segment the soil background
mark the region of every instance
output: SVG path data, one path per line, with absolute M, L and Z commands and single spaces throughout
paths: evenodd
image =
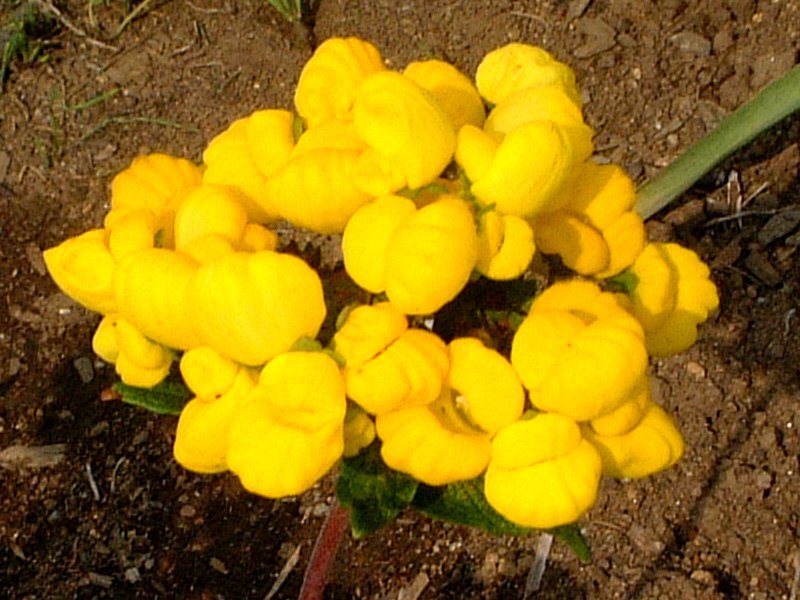
M 560 0 L 526 1 L 319 0 L 306 28 L 286 22 L 265 0 L 148 0 L 138 4 L 114 0 L 62 0 L 36 61 L 14 60 L 0 105 L 0 596 L 6 598 L 265 598 L 292 555 L 299 559 L 273 598 L 296 598 L 315 537 L 332 503 L 331 477 L 301 497 L 274 502 L 246 494 L 232 475 L 198 476 L 180 469 L 170 455 L 176 420 L 100 398 L 114 373 L 91 355 L 90 339 L 98 318 L 67 300 L 47 277 L 40 251 L 100 223 L 108 207 L 108 181 L 140 152 L 163 151 L 199 161 L 205 144 L 234 120 L 258 108 L 291 106 L 293 88 L 316 40 L 354 34 L 375 42 L 391 66 L 400 67 L 415 59 L 437 57 L 450 61 L 471 76 L 484 53 L 511 40 L 540 44 L 575 68 L 585 96 L 586 119 L 597 131 L 597 157 L 622 164 L 641 184 L 756 92 L 797 63 L 800 46 L 800 2 L 788 0 Z M 562 543 L 555 542 L 536 598 L 797 598 L 800 575 L 800 314 L 800 229 L 800 121 L 789 119 L 717 169 L 683 199 L 649 222 L 651 238 L 677 240 L 700 253 L 710 264 L 722 298 L 719 313 L 703 327 L 700 341 L 686 354 L 651 365 L 657 397 L 678 422 L 687 440 L 686 456 L 674 469 L 641 481 L 604 481 L 597 504 L 580 523 L 593 551 L 593 561 L 583 565 Z M 397 522 L 364 540 L 347 539 L 341 547 L 326 596 L 332 598 L 416 598 L 491 598 L 521 598 L 539 536 L 498 538 L 404 513 Z M 24 465 L 7 450 L 58 445 L 50 466 Z M 2 0 L 1 22 L 10 22 L 20 3 Z

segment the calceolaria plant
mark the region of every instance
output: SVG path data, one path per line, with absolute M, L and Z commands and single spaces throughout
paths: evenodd
M 425 60 L 391 71 L 374 45 L 353 37 L 321 43 L 299 76 L 293 111 L 268 107 L 237 120 L 208 143 L 201 165 L 163 154 L 139 156 L 111 182 L 111 209 L 102 225 L 44 252 L 45 262 L 54 281 L 77 302 L 103 315 L 92 343 L 98 356 L 115 365 L 124 399 L 179 415 L 174 446 L 175 460 L 199 474 L 232 471 L 249 491 L 272 499 L 303 493 L 339 464 L 338 497 L 349 508 L 355 534 L 369 533 L 407 508 L 501 534 L 554 529 L 581 549 L 570 527 L 594 505 L 602 478 L 639 478 L 672 467 L 685 448 L 675 422 L 651 394 L 648 360 L 684 351 L 696 341 L 699 326 L 718 306 L 717 291 L 701 258 L 683 246 L 648 242 L 633 183 L 619 166 L 593 161 L 593 130 L 584 120 L 574 72 L 538 47 L 513 43 L 486 54 L 473 80 L 443 61 Z M 365 298 L 334 315 L 323 284 L 327 275 L 282 249 L 274 229 L 279 220 L 324 235 L 341 235 L 345 270 Z

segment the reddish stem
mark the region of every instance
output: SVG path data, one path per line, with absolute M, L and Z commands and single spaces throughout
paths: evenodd
M 336 553 L 344 534 L 349 526 L 349 511 L 340 505 L 338 501 L 334 500 L 331 510 L 324 523 L 315 543 L 313 551 L 305 571 L 303 581 L 298 600 L 322 600 L 327 579 L 335 559 Z

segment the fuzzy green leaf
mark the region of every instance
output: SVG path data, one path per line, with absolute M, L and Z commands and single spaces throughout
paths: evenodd
M 483 478 L 477 478 L 440 487 L 420 485 L 412 505 L 417 510 L 430 517 L 462 525 L 480 528 L 494 535 L 526 535 L 532 532 L 532 529 L 522 527 L 507 520 L 495 511 L 487 502 L 483 492 Z
M 591 561 L 591 550 L 588 543 L 581 532 L 580 527 L 575 523 L 573 523 L 552 529 L 549 532 L 566 544 L 582 562 L 587 563 Z
M 416 492 L 419 483 L 411 477 L 389 469 L 381 459 L 378 444 L 374 444 L 356 456 L 343 460 L 336 491 L 338 500 L 342 505 L 350 508 L 350 521 L 354 537 L 360 538 L 378 529 L 397 517 L 400 512 L 410 504 Z
M 142 388 L 130 386 L 120 382 L 113 385 L 112 389 L 121 395 L 122 400 L 127 403 L 144 408 L 152 412 L 163 414 L 178 415 L 189 400 L 192 395 L 186 386 L 180 381 L 172 379 L 168 379 L 152 388 Z

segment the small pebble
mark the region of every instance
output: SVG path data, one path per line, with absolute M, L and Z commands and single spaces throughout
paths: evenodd
M 83 383 L 86 384 L 90 383 L 94 377 L 94 370 L 92 364 L 92 360 L 86 357 L 80 357 L 73 360 L 73 365 L 77 371 L 80 378 Z
M 141 580 L 141 576 L 139 572 L 138 568 L 133 567 L 125 570 L 124 576 L 126 580 L 130 583 L 137 583 Z
M 716 585 L 716 581 L 714 575 L 710 572 L 706 570 L 702 569 L 697 569 L 692 572 L 690 576 L 691 579 L 696 582 L 707 586 L 711 586 Z
M 191 518 L 195 516 L 197 512 L 195 508 L 191 505 L 188 504 L 181 507 L 180 512 L 180 516 L 187 518 Z

